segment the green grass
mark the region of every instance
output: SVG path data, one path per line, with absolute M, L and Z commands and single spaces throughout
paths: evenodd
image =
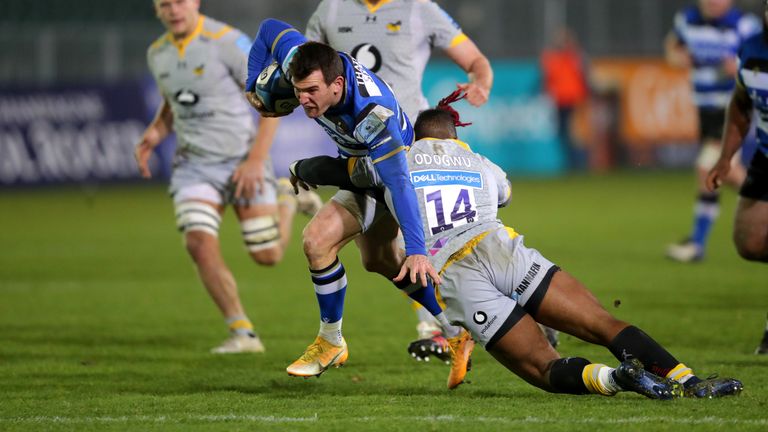
M 341 254 L 350 279 L 343 325 L 351 354 L 348 366 L 314 379 L 289 378 L 283 370 L 315 336 L 319 316 L 300 247 L 299 232 L 306 219 L 298 216 L 293 243 L 282 264 L 269 270 L 252 264 L 244 252 L 234 218 L 228 214 L 222 234 L 225 255 L 239 283 L 243 301 L 267 346 L 266 355 L 212 356 L 207 351 L 226 336 L 224 324 L 197 280 L 174 226 L 170 201 L 161 186 L 37 189 L 0 192 L 0 421 L 0 430 L 66 429 L 83 430 L 424 430 L 677 430 L 690 425 L 700 430 L 768 430 L 768 360 L 751 354 L 761 334 L 768 305 L 768 266 L 744 262 L 736 256 L 729 237 L 736 194 L 724 193 L 722 216 L 714 231 L 706 262 L 694 265 L 678 265 L 662 258 L 664 245 L 688 233 L 693 182 L 687 173 L 647 173 L 515 181 L 513 205 L 503 211 L 502 218 L 526 236 L 526 242 L 584 281 L 614 314 L 645 329 L 701 375 L 717 372 L 744 380 L 746 390 L 740 397 L 720 400 L 682 400 L 659 404 L 629 393 L 612 397 L 552 395 L 526 385 L 478 348 L 468 383 L 451 392 L 445 389 L 447 366 L 412 362 L 404 348 L 415 335 L 415 320 L 404 298 L 381 279 L 363 272 L 354 246 Z M 617 363 L 606 350 L 564 336 L 560 352 L 611 364 Z

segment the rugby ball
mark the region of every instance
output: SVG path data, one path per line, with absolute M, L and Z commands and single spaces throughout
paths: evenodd
M 299 104 L 298 99 L 296 98 L 292 84 L 284 77 L 277 63 L 273 62 L 262 70 L 257 79 L 254 90 L 255 95 L 262 103 L 265 110 L 271 112 L 279 114 L 284 114 L 292 112 Z

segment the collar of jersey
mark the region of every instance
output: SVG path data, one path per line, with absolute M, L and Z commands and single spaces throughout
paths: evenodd
M 185 51 L 187 47 L 191 42 L 195 38 L 200 35 L 203 29 L 204 22 L 205 16 L 200 14 L 199 18 L 194 30 L 182 40 L 176 40 L 170 32 L 167 33 L 167 38 L 169 42 L 177 48 L 179 57 L 183 59 L 185 55 Z
M 460 140 L 456 139 L 446 139 L 455 143 L 463 148 L 468 151 L 472 151 L 469 145 L 466 143 Z M 430 137 L 424 137 L 426 138 L 422 138 L 422 140 L 430 140 L 445 141 L 445 139 L 434 138 Z
M 378 4 L 374 5 L 370 4 L 369 0 L 358 0 L 368 9 L 369 13 L 374 13 L 382 6 L 387 3 L 391 2 L 393 0 L 380 0 Z

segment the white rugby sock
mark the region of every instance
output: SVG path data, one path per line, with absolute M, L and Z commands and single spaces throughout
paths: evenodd
M 337 346 L 341 346 L 343 341 L 342 333 L 341 329 L 342 325 L 342 319 L 333 323 L 320 322 L 320 329 L 318 335 L 324 339 L 332 344 Z

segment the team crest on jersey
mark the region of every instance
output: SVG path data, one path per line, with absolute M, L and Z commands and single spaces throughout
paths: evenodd
M 178 104 L 185 106 L 193 106 L 198 103 L 199 99 L 198 95 L 190 90 L 182 89 L 177 92 L 174 96 L 174 98 Z
M 198 77 L 203 75 L 205 67 L 205 64 L 201 64 L 193 69 L 193 73 Z
M 382 58 L 381 53 L 377 47 L 369 43 L 362 43 L 353 48 L 351 55 L 361 64 L 374 73 L 378 72 L 382 64 Z
M 397 20 L 399 21 L 391 22 L 387 23 L 386 27 L 388 34 L 394 34 L 398 33 L 401 29 L 402 25 L 402 20 Z

